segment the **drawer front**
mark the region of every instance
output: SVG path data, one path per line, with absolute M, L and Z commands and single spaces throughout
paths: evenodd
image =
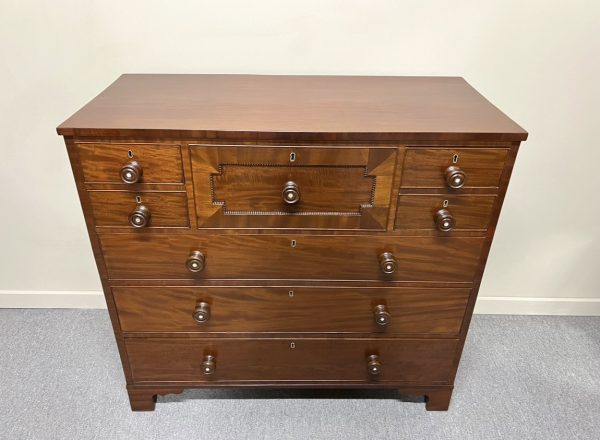
M 399 195 L 398 200 L 395 226 L 395 230 L 435 230 L 445 234 L 455 231 L 486 231 L 492 216 L 492 210 L 497 196 L 490 195 Z M 442 223 L 445 219 L 450 222 L 450 229 Z
M 464 184 L 463 189 L 482 187 L 489 188 L 497 188 L 503 171 L 508 152 L 508 149 L 499 148 L 495 149 L 489 148 L 464 149 L 436 148 L 427 149 L 421 148 L 407 148 L 402 173 L 402 188 L 443 188 L 449 191 L 458 191 L 449 186 L 447 180 L 447 171 L 450 166 L 458 167 L 464 174 Z
M 306 147 L 246 147 L 190 145 L 198 224 L 200 228 L 352 229 L 385 230 L 391 201 L 391 192 L 397 153 L 395 148 L 328 148 Z
M 297 332 L 302 333 L 357 333 L 458 335 L 465 312 L 470 289 L 369 288 L 283 287 L 259 288 L 235 287 L 115 287 L 111 289 L 117 306 L 121 329 L 125 332 L 191 332 L 214 333 L 250 332 L 281 333 Z
M 100 237 L 109 277 L 114 279 L 236 279 L 241 280 L 258 279 L 353 280 L 471 282 L 476 270 L 484 238 L 472 237 L 401 237 L 371 236 L 321 236 L 243 235 L 204 236 L 181 234 L 108 234 Z M 198 273 L 190 272 L 186 266 L 187 259 L 198 250 L 204 255 L 204 269 Z M 396 261 L 397 268 L 393 274 L 383 274 L 380 257 L 385 252 L 391 252 Z
M 141 172 L 141 176 L 136 184 L 153 183 L 169 183 L 182 184 L 184 180 L 180 147 L 176 145 L 138 144 L 107 144 L 83 143 L 77 145 L 85 182 L 90 183 L 125 183 L 121 177 L 121 169 L 135 161 Z
M 132 227 L 138 217 L 129 218 L 133 213 L 138 212 L 147 219 L 144 227 L 189 227 L 189 221 L 186 192 L 140 192 L 118 191 L 88 191 L 94 213 L 95 224 L 100 227 Z
M 450 380 L 457 344 L 455 339 L 424 339 L 418 340 L 382 339 L 231 339 L 128 338 L 125 343 L 134 382 L 216 382 L 255 381 L 263 383 L 293 381 L 333 381 L 382 382 L 389 381 L 421 384 L 446 383 Z M 367 369 L 370 355 L 377 355 L 380 364 L 379 374 L 370 374 Z M 212 356 L 212 374 L 203 374 L 208 356 Z

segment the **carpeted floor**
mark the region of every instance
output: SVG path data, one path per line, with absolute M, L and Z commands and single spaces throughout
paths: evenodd
M 600 439 L 600 318 L 564 317 L 475 316 L 457 378 L 453 400 L 449 412 L 426 412 L 421 399 L 401 397 L 392 391 L 311 391 L 193 390 L 180 395 L 160 397 L 154 413 L 134 413 L 130 411 L 122 373 L 107 313 L 99 310 L 0 310 L 0 439 L 238 439 L 461 439 Z

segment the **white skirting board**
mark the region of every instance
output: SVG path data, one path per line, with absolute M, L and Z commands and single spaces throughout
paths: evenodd
M 0 308 L 71 308 L 94 309 L 106 309 L 106 303 L 102 291 L 14 291 L 0 290 Z
M 600 298 L 548 298 L 526 297 L 479 297 L 474 313 L 483 314 L 541 315 L 600 316 Z M 14 291 L 0 290 L 0 308 L 67 308 L 100 309 L 107 308 L 102 292 L 96 291 Z

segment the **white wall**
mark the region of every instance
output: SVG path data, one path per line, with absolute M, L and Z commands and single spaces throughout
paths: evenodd
M 553 310 L 566 311 L 575 303 L 579 310 L 600 311 L 599 303 L 588 298 L 600 298 L 600 206 L 599 199 L 600 147 L 597 134 L 600 123 L 600 3 L 580 0 L 565 2 L 543 0 L 449 1 L 348 0 L 254 1 L 56 0 L 52 2 L 0 0 L 0 127 L 2 135 L 0 165 L 0 289 L 13 304 L 46 304 L 40 296 L 20 297 L 17 291 L 97 291 L 100 286 L 62 139 L 55 134 L 55 127 L 123 72 L 415 75 L 461 75 L 530 132 L 530 139 L 521 148 L 480 294 L 488 297 L 585 298 L 576 302 L 562 300 L 544 303 Z M 514 303 L 509 310 L 539 308 L 527 298 Z M 488 300 L 487 310 L 503 310 L 504 304 Z

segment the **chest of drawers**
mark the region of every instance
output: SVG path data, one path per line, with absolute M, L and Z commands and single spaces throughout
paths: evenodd
M 459 78 L 200 75 L 124 75 L 57 129 L 64 137 L 121 358 L 132 410 L 153 410 L 157 396 L 202 387 L 398 388 L 403 393 L 424 395 L 428 410 L 446 410 L 485 264 L 519 145 L 528 134 Z

